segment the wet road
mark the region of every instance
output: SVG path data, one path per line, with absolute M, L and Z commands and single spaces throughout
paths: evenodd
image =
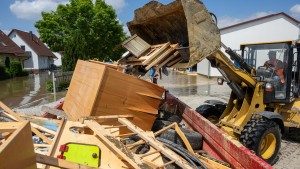
M 18 77 L 11 79 L 0 81 L 0 100 L 5 103 L 8 107 L 13 108 L 19 107 L 22 106 L 22 108 L 48 103 L 54 101 L 54 97 L 53 94 L 46 91 L 46 83 L 50 78 L 51 80 L 51 76 L 49 76 L 47 72 L 43 72 L 45 73 L 35 74 L 31 74 L 27 77 Z M 66 93 L 58 93 L 57 98 L 58 99 L 65 96 L 63 95 Z
M 230 89 L 225 82 L 224 85 L 217 85 L 217 79 L 215 78 L 208 79 L 208 77 L 197 74 L 187 74 L 174 71 L 170 71 L 168 76 L 163 75 L 161 80 L 158 80 L 158 85 L 162 86 L 180 99 L 191 107 L 196 108 L 206 100 L 212 99 L 216 100 L 220 100 L 225 102 L 228 101 L 230 94 Z

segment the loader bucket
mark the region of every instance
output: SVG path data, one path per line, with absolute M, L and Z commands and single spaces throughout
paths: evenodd
M 180 46 L 178 50 L 183 60 L 184 64 L 180 64 L 182 68 L 187 68 L 193 66 L 219 49 L 221 43 L 219 30 L 211 15 L 201 1 L 197 0 L 177 0 L 169 4 L 165 5 L 153 0 L 141 8 L 135 10 L 135 15 L 133 20 L 127 23 L 128 29 L 132 35 L 136 34 L 148 43 L 152 45 L 169 42 L 173 43 L 179 43 Z

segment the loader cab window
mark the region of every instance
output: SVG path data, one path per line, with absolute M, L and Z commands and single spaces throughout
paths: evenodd
M 246 45 L 242 47 L 242 54 L 246 62 L 256 68 L 256 76 L 262 77 L 263 81 L 272 85 L 275 91 L 274 95 L 275 99 L 279 100 L 283 100 L 287 98 L 287 78 L 288 62 L 288 58 L 290 47 L 289 43 L 274 43 L 270 44 L 266 44 Z

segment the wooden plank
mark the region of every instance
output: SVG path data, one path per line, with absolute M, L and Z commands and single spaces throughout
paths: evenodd
M 175 128 L 175 130 L 180 137 L 182 141 L 183 141 L 185 146 L 186 146 L 187 150 L 193 154 L 194 153 L 193 149 L 190 144 L 186 137 L 176 122 L 174 126 Z
M 34 144 L 34 148 L 50 148 L 51 145 L 45 144 Z
M 180 45 L 176 44 L 174 47 L 170 47 L 170 49 L 166 50 L 164 53 L 159 56 L 148 65 L 145 69 L 148 70 L 153 66 L 156 65 L 162 61 L 167 57 L 173 52 L 175 51 L 176 52 L 174 48 L 176 48 Z
M 92 169 L 95 167 L 91 167 L 84 165 L 72 162 L 60 159 L 48 156 L 36 153 L 36 161 L 39 163 L 47 165 L 61 168 L 72 169 Z
M 56 132 L 52 130 L 46 128 L 42 126 L 36 124 L 32 122 L 31 121 L 31 126 L 41 131 L 54 135 L 56 135 Z
M 217 162 L 207 158 L 203 156 L 199 155 L 198 157 L 205 166 L 209 169 L 230 169 L 230 168 L 221 164 Z
M 85 116 L 80 119 L 81 123 L 82 122 L 85 120 L 94 120 L 98 122 L 109 121 L 113 121 L 111 120 L 117 121 L 118 118 L 124 118 L 133 119 L 133 115 L 112 115 L 108 116 Z
M 143 63 L 143 65 L 146 65 L 156 57 L 163 51 L 169 47 L 170 46 L 170 42 L 169 42 L 165 44 L 160 48 L 154 51 Z
M 168 63 L 168 62 L 172 60 L 179 55 L 179 52 L 177 51 L 169 57 L 157 66 L 156 69 L 158 70 Z
M 134 35 L 132 36 L 128 39 L 122 43 L 122 46 L 127 49 L 131 53 L 137 57 L 139 57 L 151 47 L 150 44 L 149 44 L 142 39 L 138 36 L 136 35 Z
M 99 64 L 78 60 L 70 85 L 69 89 L 66 96 L 63 108 L 68 115 L 72 120 L 76 120 L 80 119 L 81 115 L 88 116 L 92 114 L 100 86 L 106 70 L 105 66 Z
M 113 152 L 117 155 L 122 159 L 126 161 L 134 168 L 140 168 L 139 164 L 143 163 L 140 161 L 139 160 L 137 165 L 136 161 L 137 163 L 136 158 L 134 158 L 135 161 L 134 161 L 121 151 L 122 149 L 123 148 L 118 148 L 111 142 L 112 140 L 112 135 L 105 130 L 104 127 L 103 127 L 97 123 L 98 122 L 92 121 L 87 120 L 83 122 L 88 126 L 88 127 L 94 131 L 96 135 L 100 138 L 100 140 L 106 144 L 111 150 Z M 108 136 L 110 139 L 110 140 L 107 138 Z M 134 155 L 133 153 L 132 155 Z
M 147 65 L 145 69 L 148 70 L 152 67 L 158 63 L 173 52 L 174 52 L 174 49 L 173 48 L 169 48 L 167 49 L 160 55 L 159 55 L 155 58 Z
M 24 121 L 25 121 L 25 120 L 21 118 L 18 114 L 13 111 L 8 107 L 0 101 L 0 107 L 15 118 L 16 120 L 21 122 Z M 49 144 L 51 144 L 51 140 L 50 140 L 44 135 L 36 129 L 35 128 L 31 126 L 31 128 L 32 132 L 36 134 L 39 137 Z
M 145 140 L 147 143 L 153 147 L 158 151 L 159 151 L 171 160 L 173 161 L 174 160 L 177 165 L 183 168 L 190 169 L 192 169 L 192 167 L 181 157 L 177 154 L 172 151 L 168 148 L 166 148 L 163 144 L 158 141 L 147 135 L 145 131 L 141 130 L 141 129 L 134 125 L 126 119 L 124 118 L 120 118 L 118 119 L 121 124 L 129 126 L 128 127 L 128 128 L 139 135 L 141 139 Z
M 44 141 L 49 144 L 50 144 L 53 142 L 49 139 L 35 128 L 31 126 L 31 129 L 33 133 L 34 133 Z
M 13 111 L 8 107 L 1 101 L 0 102 L 0 106 L 1 108 L 12 116 L 14 116 L 12 117 L 18 121 L 23 121 L 23 120 L 18 114 Z
M 89 60 L 89 62 L 91 62 L 99 64 L 104 65 L 115 70 L 120 71 L 124 71 L 122 70 L 126 69 L 126 67 L 118 65 L 106 63 L 98 61 L 93 60 Z
M 30 125 L 29 121 L 24 121 L 22 122 L 14 122 L 17 127 L 17 128 L 0 146 L 0 168 L 2 169 L 6 169 L 17 168 L 15 169 L 24 168 L 36 168 L 36 164 L 34 150 L 32 139 L 32 133 L 30 129 Z M 0 127 L 5 126 L 9 126 L 5 124 L 7 122 L 2 122 L 4 123 L 0 123 Z M 10 122 L 9 122 L 11 126 L 14 123 Z
M 54 151 L 55 149 L 58 145 L 58 141 L 62 134 L 62 130 L 65 124 L 65 121 L 64 116 L 61 120 L 61 121 L 57 129 L 56 134 L 53 139 L 52 142 L 52 143 L 47 154 L 48 156 L 52 156 L 54 155 Z
M 179 58 L 176 59 L 168 63 L 167 64 L 168 67 L 170 67 L 179 62 L 183 60 L 179 57 Z

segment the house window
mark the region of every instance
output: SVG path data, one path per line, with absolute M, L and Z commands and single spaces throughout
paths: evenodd
M 20 45 L 21 49 L 25 51 L 25 45 L 21 45 L 21 47 Z

